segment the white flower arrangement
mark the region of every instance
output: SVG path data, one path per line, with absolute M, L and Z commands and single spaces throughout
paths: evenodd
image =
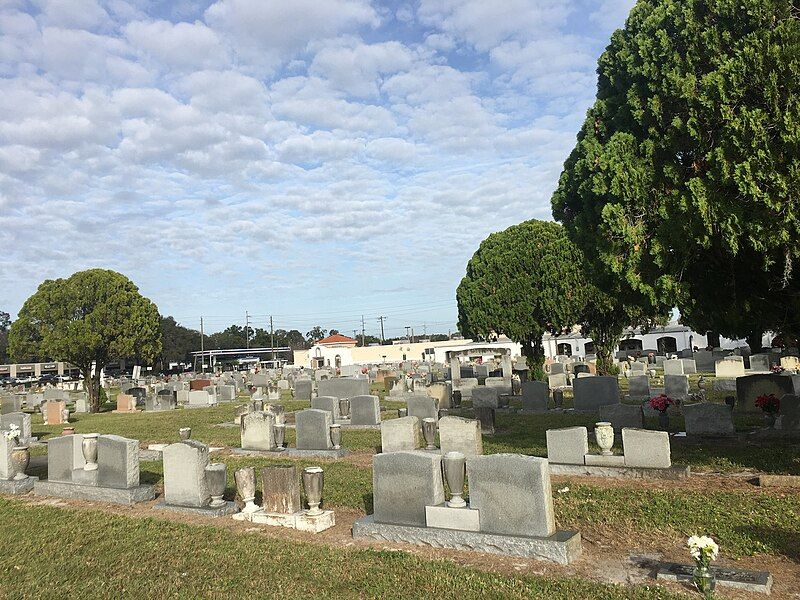
M 710 563 L 718 557 L 719 551 L 719 547 L 710 536 L 691 536 L 687 542 L 690 553 L 699 566 L 708 567 Z
M 17 439 L 20 434 L 20 427 L 13 423 L 9 425 L 9 430 L 2 432 L 6 439 L 10 440 Z

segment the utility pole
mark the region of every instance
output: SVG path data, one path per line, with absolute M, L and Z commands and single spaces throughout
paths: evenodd
M 423 336 L 426 337 L 427 337 L 427 335 L 426 324 L 423 324 Z
M 201 344 L 201 372 L 204 373 L 204 329 L 203 318 L 201 315 L 200 320 Z
M 381 344 L 384 344 L 385 340 L 384 329 L 384 322 L 386 318 L 385 316 L 381 316 L 376 319 L 379 320 L 381 324 Z
M 353 335 L 354 333 L 353 338 L 356 339 L 357 339 L 357 330 L 353 330 Z
M 365 347 L 365 324 L 364 317 L 362 314 L 361 319 L 362 328 L 361 331 L 362 343 L 362 347 Z
M 409 330 L 411 329 L 410 326 L 405 326 L 406 334 L 406 338 L 410 343 L 410 339 Z
M 270 344 L 272 352 L 273 367 L 275 362 L 275 354 L 274 337 L 273 318 L 270 314 Z
M 248 312 L 246 310 L 246 320 L 245 329 L 246 343 L 246 347 L 248 350 L 250 346 L 249 333 L 250 317 Z
M 412 326 L 411 331 L 411 340 L 410 338 L 411 343 L 414 343 L 414 330 Z

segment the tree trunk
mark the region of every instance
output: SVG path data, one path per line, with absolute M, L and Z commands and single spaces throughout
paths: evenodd
M 622 332 L 622 328 L 598 328 L 597 330 L 589 329 L 589 334 L 594 344 L 597 358 L 596 366 L 598 375 L 615 375 L 614 361 L 612 356 L 614 349 L 618 343 Z
M 544 349 L 540 338 L 535 339 L 527 338 L 521 344 L 522 354 L 526 357 L 526 362 L 530 372 L 531 380 L 543 380 L 545 377 L 544 366 Z
M 97 368 L 93 377 L 91 374 L 91 368 L 90 366 L 84 375 L 85 383 L 89 395 L 90 407 L 90 412 L 95 413 L 99 412 L 100 408 L 100 375 L 101 369 Z
M 746 340 L 750 348 L 752 354 L 756 354 L 761 352 L 762 346 L 762 341 L 763 331 L 755 331 L 749 333 L 746 338 Z

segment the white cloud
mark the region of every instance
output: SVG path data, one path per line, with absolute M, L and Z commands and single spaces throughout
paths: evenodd
M 228 64 L 227 50 L 222 44 L 217 34 L 203 23 L 180 23 L 174 24 L 167 21 L 137 21 L 127 24 L 123 30 L 125 37 L 136 49 L 145 53 L 168 69 L 190 70 L 219 67 Z

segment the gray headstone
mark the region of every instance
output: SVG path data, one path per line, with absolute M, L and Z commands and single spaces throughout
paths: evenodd
M 421 421 L 425 418 L 431 418 L 438 419 L 438 408 L 434 399 L 427 396 L 412 396 L 407 399 L 408 416 L 417 416 Z
M 561 374 L 565 373 L 565 366 L 563 363 L 557 362 L 550 365 L 550 374 Z
M 644 425 L 644 416 L 642 406 L 638 405 L 616 404 L 618 405 L 611 405 L 601 406 L 599 410 L 600 421 L 610 422 L 614 430 L 618 432 L 627 427 L 643 429 Z
M 549 391 L 548 384 L 543 381 L 527 381 L 522 383 L 522 399 L 523 411 L 540 413 L 548 410 Z
M 479 510 L 480 532 L 505 535 L 549 537 L 555 533 L 555 521 L 548 463 L 547 459 L 514 454 L 493 454 L 493 455 L 467 457 L 467 475 L 469 483 L 470 508 Z
M 758 396 L 773 394 L 779 399 L 786 394 L 795 394 L 793 378 L 787 375 L 767 374 L 755 374 L 736 378 L 736 393 L 737 397 L 736 412 L 761 413 L 761 409 L 755 406 L 755 401 Z
M 101 435 L 98 439 L 98 456 L 97 461 L 98 467 L 97 486 L 121 489 L 126 489 L 138 486 L 140 473 L 139 468 L 139 446 L 138 441 L 115 435 Z
M 350 398 L 350 419 L 352 425 L 376 425 L 381 422 L 380 405 L 378 396 L 370 395 L 364 396 L 357 396 Z
M 742 356 L 728 356 L 720 359 L 715 362 L 715 376 L 721 378 L 745 376 L 744 360 Z
M 499 402 L 499 392 L 497 388 L 481 386 L 472 389 L 472 401 L 473 407 L 481 407 L 498 408 Z
M 294 400 L 311 400 L 312 390 L 312 381 L 309 379 L 297 379 L 294 384 Z
M 788 431 L 800 431 L 800 398 L 796 395 L 791 395 L 787 394 L 780 398 L 781 429 Z
M 19 428 L 20 437 L 20 441 L 24 443 L 31 437 L 31 415 L 23 412 L 10 412 L 0 416 L 0 429 L 5 430 L 9 430 L 12 423 Z
M 667 468 L 671 466 L 669 434 L 664 431 L 654 431 L 632 428 L 624 428 L 622 432 L 624 459 L 625 466 L 637 468 Z
M 576 411 L 589 411 L 593 412 L 598 410 L 600 406 L 620 403 L 619 384 L 616 376 L 598 376 L 596 377 L 586 377 L 576 378 L 573 383 L 574 407 Z
M 462 452 L 466 457 L 483 455 L 481 424 L 478 420 L 468 419 L 455 416 L 445 416 L 440 419 L 438 424 L 439 430 L 440 447 L 442 455 L 452 451 Z
M 421 422 L 419 418 L 415 416 L 406 416 L 381 422 L 381 436 L 382 452 L 386 453 L 393 452 L 418 450 L 421 446 L 422 441 L 421 436 Z
M 3 435 L 0 435 L 0 480 L 11 480 L 15 475 L 12 463 L 12 450 L 15 444 L 13 440 L 7 438 Z
M 318 381 L 318 396 L 333 396 L 337 398 L 351 398 L 355 396 L 369 395 L 369 382 L 367 379 L 345 378 L 333 378 L 325 380 Z
M 695 374 L 698 372 L 695 360 L 690 358 L 682 358 L 681 361 L 683 364 L 683 370 L 684 374 Z
M 685 422 L 685 428 L 687 436 L 710 436 L 733 435 L 735 431 L 730 408 L 724 404 L 701 403 L 684 404 L 682 408 Z
M 487 377 L 484 385 L 488 388 L 494 388 L 498 390 L 498 394 L 512 394 L 512 383 L 510 377 Z
M 636 375 L 638 376 L 633 376 L 628 379 L 629 389 L 629 395 L 632 400 L 640 400 L 649 399 L 651 396 L 650 383 L 647 375 Z
M 588 432 L 586 427 L 567 427 L 569 428 L 552 429 L 548 429 L 546 433 L 548 461 L 555 464 L 585 464 L 585 455 L 589 453 L 588 440 Z
M 47 455 L 48 469 L 48 481 L 63 482 L 72 483 L 72 469 L 82 468 L 85 464 L 82 452 L 82 446 L 83 436 L 79 434 L 62 436 L 49 439 L 47 443 L 48 449 Z
M 413 452 L 399 452 L 376 454 L 373 460 L 373 494 L 374 522 L 380 523 L 421 526 L 426 526 L 426 506 L 442 504 L 445 500 L 441 466 L 441 454 L 419 451 Z
M 693 357 L 695 361 L 698 372 L 715 372 L 715 366 L 716 358 L 711 351 L 700 350 L 702 351 L 694 352 Z
M 331 413 L 327 411 L 316 409 L 306 409 L 296 413 L 295 417 L 296 427 L 296 445 L 297 449 L 308 450 L 329 450 L 334 448 L 330 438 L 330 428 L 333 422 Z
M 671 398 L 675 399 L 686 400 L 689 396 L 689 381 L 687 375 L 664 375 L 665 390 L 665 394 Z
M 251 412 L 242 416 L 240 428 L 241 440 L 241 447 L 246 450 L 269 451 L 275 448 L 274 432 L 275 420 L 274 415 L 261 411 L 256 412 Z
M 557 374 L 552 374 L 548 375 L 548 386 L 552 389 L 560 387 L 567 387 L 567 378 L 565 373 L 559 373 Z
M 170 505 L 194 507 L 206 507 L 210 501 L 210 495 L 205 477 L 205 469 L 209 461 L 209 449 L 206 445 L 194 440 L 188 440 L 168 445 L 163 451 L 164 493 L 165 502 Z
M 684 364 L 681 359 L 670 359 L 664 361 L 663 366 L 665 375 L 684 375 Z
M 323 410 L 330 412 L 333 420 L 336 421 L 341 419 L 339 403 L 339 398 L 334 396 L 321 395 L 311 400 L 311 408 Z
M 771 358 L 770 354 L 754 354 L 750 356 L 750 367 L 752 371 L 763 371 L 768 372 L 771 368 Z

